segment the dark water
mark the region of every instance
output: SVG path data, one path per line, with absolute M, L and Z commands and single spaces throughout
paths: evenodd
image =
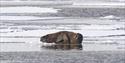
M 0 59 L 1 63 L 125 63 L 125 54 L 124 54 L 125 52 L 121 51 L 113 52 L 115 51 L 100 51 L 98 52 L 94 51 L 90 51 L 84 52 L 86 51 L 73 50 L 75 51 L 51 51 L 35 52 L 0 52 Z

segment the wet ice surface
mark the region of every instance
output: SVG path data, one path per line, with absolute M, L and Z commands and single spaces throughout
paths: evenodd
M 76 18 L 72 17 L 68 18 L 60 17 L 44 17 L 19 16 L 1 16 L 0 18 L 2 18 L 0 22 L 0 62 L 3 63 L 125 63 L 125 25 L 125 20 L 124 18 L 116 17 L 112 15 L 108 15 L 110 16 L 106 16 L 106 18 L 100 17 L 102 18 Z M 60 31 L 70 31 L 82 33 L 84 37 L 83 43 L 83 50 L 62 50 L 46 49 L 40 46 L 44 45 L 46 45 L 41 42 L 40 41 L 40 37 L 49 33 L 52 33 L 57 32 Z M 14 11 L 10 11 L 8 12 L 12 12 Z
M 42 48 L 41 46 L 44 44 L 42 42 L 40 42 L 40 35 L 39 34 L 44 35 L 47 34 L 48 32 L 55 32 L 55 30 L 53 31 L 48 30 L 48 32 L 45 32 L 45 31 L 47 31 L 47 30 L 44 30 L 44 34 L 42 34 L 43 32 L 41 31 L 41 33 L 38 33 L 38 31 L 37 32 L 35 31 L 34 32 L 32 31 L 32 33 L 30 32 L 29 36 L 26 37 L 25 34 L 27 34 L 28 35 L 28 34 L 23 32 L 24 33 L 24 36 L 20 36 L 22 34 L 20 32 L 16 34 L 20 34 L 15 36 L 15 32 L 13 37 L 13 34 L 11 34 L 11 36 L 8 34 L 7 35 L 9 35 L 9 36 L 2 36 L 3 38 L 1 38 L 1 43 L 0 44 L 2 45 L 0 47 L 1 47 L 1 50 L 0 50 L 1 52 L 14 52 L 14 51 L 45 51 L 46 49 Z M 122 36 L 121 37 L 119 36 L 117 37 L 117 36 L 115 37 L 114 35 L 113 37 L 104 37 L 103 36 L 101 37 L 101 36 L 92 36 L 91 35 L 89 36 L 89 33 L 88 36 L 85 37 L 82 44 L 83 44 L 83 51 L 112 51 L 113 50 L 113 51 L 124 51 L 125 50 L 125 43 L 124 42 L 125 41 L 124 36 L 123 37 Z M 33 33 L 35 33 L 36 36 L 30 36 L 30 34 L 32 35 Z M 14 37 L 16 37 L 15 39 Z M 39 31 L 40 32 L 40 30 Z M 33 37 L 31 38 L 31 37 Z M 56 30 L 57 31 L 57 30 Z M 28 32 L 29 33 L 29 32 Z M 37 35 L 38 34 L 38 35 Z M 94 34 L 93 34 L 94 35 Z
M 49 33 L 52 33 L 60 31 L 69 31 L 78 32 L 82 34 L 83 34 L 84 38 L 83 43 L 83 51 L 104 51 L 111 50 L 118 51 L 125 50 L 125 29 L 124 24 L 125 26 L 125 19 L 123 14 L 117 15 L 117 12 L 116 15 L 110 15 L 110 14 L 105 16 L 105 13 L 103 16 L 97 17 L 86 17 L 88 18 L 83 17 L 54 17 L 50 15 L 52 17 L 40 17 L 43 15 L 40 13 L 56 13 L 60 12 L 58 10 L 62 11 L 63 12 L 70 12 L 69 9 L 57 9 L 51 8 L 33 7 L 1 7 L 0 18 L 1 18 L 0 25 L 0 51 L 2 52 L 21 51 L 42 51 L 45 49 L 41 48 L 41 46 L 43 43 L 40 42 L 40 37 Z M 85 16 L 89 16 L 88 14 L 92 15 L 90 10 L 92 10 L 93 9 L 88 9 L 88 11 L 84 9 L 84 10 L 88 12 Z M 97 8 L 95 8 L 95 12 L 96 11 L 101 10 L 99 9 Z M 121 11 L 121 14 L 124 9 L 120 9 L 118 11 L 122 10 Z M 110 13 L 112 11 L 108 11 L 105 9 L 106 11 Z M 33 10 L 29 12 L 30 9 L 35 9 Z M 77 9 L 73 9 L 71 10 L 75 10 Z M 36 14 L 40 14 L 38 15 L 40 16 L 36 15 Z M 28 15 L 26 14 L 31 13 Z M 21 10 L 24 9 L 23 11 Z M 112 10 L 114 9 L 109 9 Z M 78 10 L 80 10 L 79 8 Z M 114 10 L 116 10 L 115 8 Z M 37 13 L 35 14 L 33 13 Z M 71 15 L 72 16 L 72 12 Z M 100 14 L 102 13 L 98 13 Z M 79 14 L 78 16 L 80 16 Z M 35 15 L 37 16 L 34 16 Z
M 35 21 L 31 21 L 27 19 L 25 20 L 21 20 L 24 22 L 18 21 L 20 19 L 19 16 L 17 21 L 15 21 L 7 20 L 1 21 L 1 28 L 0 26 L 1 32 L 1 37 L 0 39 L 1 49 L 0 51 L 2 52 L 6 52 L 23 51 L 42 51 L 47 49 L 41 48 L 42 43 L 39 41 L 41 36 L 45 35 L 49 33 L 52 33 L 60 31 L 70 31 L 82 33 L 84 37 L 83 44 L 83 51 L 112 51 L 110 50 L 117 51 L 124 51 L 125 49 L 125 31 L 124 33 L 125 28 L 124 26 L 125 22 L 124 19 L 121 19 L 121 22 L 117 20 L 104 19 L 96 18 L 63 18 L 63 19 L 59 17 L 57 20 L 56 17 L 52 18 L 48 20 L 44 20 L 44 19 L 41 21 L 36 19 Z M 12 16 L 15 17 L 17 16 Z M 24 16 L 23 18 L 25 18 Z

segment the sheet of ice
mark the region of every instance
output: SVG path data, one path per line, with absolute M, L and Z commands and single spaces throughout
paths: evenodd
M 19 31 L 4 33 L 0 33 L 1 39 L 0 37 L 0 42 L 3 42 L 1 47 L 1 51 L 32 51 L 40 51 L 44 50 L 40 47 L 42 45 L 40 41 L 40 37 L 47 34 L 52 33 L 54 33 L 60 31 L 69 31 L 78 32 L 82 34 L 83 34 L 84 38 L 83 45 L 84 49 L 82 50 L 87 51 L 97 51 L 114 50 L 125 50 L 124 43 L 122 39 L 124 39 L 125 37 L 125 36 L 120 37 L 118 36 L 117 35 L 125 35 L 125 34 L 124 30 L 112 30 L 114 29 L 122 27 L 124 28 L 124 21 L 123 23 L 115 21 L 109 20 L 101 20 L 95 19 L 82 18 L 78 19 L 71 19 L 55 20 L 47 20 L 40 22 L 42 21 L 23 21 L 25 22 L 17 21 L 10 21 L 11 23 L 22 23 L 22 25 L 4 25 L 2 26 L 9 27 L 6 31 L 15 30 L 21 30 L 23 31 Z M 76 25 L 58 25 L 61 23 L 65 23 L 63 22 L 68 23 L 86 23 L 91 25 L 77 25 L 82 29 L 80 30 L 74 30 L 62 29 L 62 28 L 69 27 L 76 27 L 77 29 Z M 40 29 L 36 30 L 22 30 L 23 27 L 34 27 L 39 28 L 39 27 L 43 28 L 47 27 L 51 29 L 47 30 Z M 36 23 L 47 23 L 47 24 L 50 23 L 49 25 L 39 25 Z M 37 24 L 33 25 L 29 24 L 25 26 L 24 23 L 28 23 L 26 22 L 33 23 L 33 24 L 35 23 Z M 108 37 L 100 37 L 103 36 L 109 36 L 111 35 L 115 35 L 118 37 L 116 37 L 114 36 L 110 38 Z M 56 29 L 52 29 L 53 27 L 60 28 L 60 30 Z M 57 23 L 57 25 L 53 25 L 52 23 Z M 86 44 L 92 42 L 94 44 Z M 28 20 L 26 16 L 24 19 Z M 117 44 L 113 44 L 112 46 L 112 43 L 119 43 Z M 0 29 L 4 31 L 6 29 Z M 104 24 L 108 24 L 109 25 L 104 25 Z M 14 27 L 14 29 L 11 29 L 12 26 L 12 28 Z M 17 28 L 17 29 L 15 29 L 16 26 Z M 20 16 L 19 19 L 20 21 Z M 10 19 L 12 18 L 7 18 Z M 87 41 L 88 39 L 88 43 Z M 10 47 L 11 46 L 13 47 Z M 118 49 L 119 48 L 121 49 Z M 19 27 L 19 29 L 18 28 Z
M 6 33 L 19 32 L 31 30 L 81 30 L 92 31 L 96 30 L 100 31 L 104 31 L 108 30 L 106 31 L 117 30 L 118 29 L 123 30 L 124 29 L 124 25 L 43 25 L 39 26 L 35 25 L 23 25 L 17 26 L 19 25 L 12 25 L 14 26 L 10 25 L 12 26 L 6 25 L 1 25 L 0 28 L 0 33 Z
M 110 31 L 112 30 L 106 31 L 101 30 L 103 31 L 100 30 L 66 30 L 69 31 L 78 32 L 83 34 L 85 36 L 102 36 L 115 35 L 120 35 L 125 34 L 124 30 L 114 30 Z M 64 31 L 62 30 L 37 30 L 29 31 L 31 30 L 27 31 L 20 32 L 8 33 L 1 33 L 1 36 L 42 36 L 49 33 L 55 33 L 53 32 Z
M 0 13 L 57 13 L 59 9 L 49 8 L 35 7 L 0 7 Z
M 84 25 L 78 26 L 81 28 L 79 29 L 88 30 L 113 30 L 114 28 L 114 30 L 118 28 L 124 28 L 124 25 L 119 25 L 121 24 L 117 25 L 90 25 L 88 26 Z
M 7 52 L 8 50 L 8 52 L 13 51 L 42 51 L 45 50 L 41 48 L 41 46 L 52 45 L 50 44 L 44 44 L 40 42 L 40 37 L 47 34 L 52 33 L 54 33 L 60 31 L 64 31 L 62 30 L 31 30 L 33 31 L 29 30 L 31 31 L 16 32 L 10 33 L 1 33 L 1 35 L 0 42 L 4 42 L 6 43 L 1 43 L 2 44 L 1 49 L 1 51 Z M 84 37 L 86 36 L 89 37 L 94 37 L 92 38 L 84 38 L 83 45 L 84 49 L 82 50 L 87 51 L 103 51 L 112 50 L 117 51 L 121 50 L 119 51 L 123 50 L 123 51 L 125 50 L 124 47 L 125 49 L 124 44 L 125 46 L 124 42 L 119 42 L 119 40 L 115 42 L 119 43 L 117 44 L 111 44 L 109 43 L 114 43 L 114 41 L 108 39 L 123 39 L 124 37 L 119 38 L 121 37 L 104 38 L 102 36 L 102 39 L 100 36 L 116 35 L 118 35 L 125 34 L 125 33 L 122 29 L 121 31 L 119 30 L 113 31 L 115 30 L 110 31 L 112 30 L 108 31 L 102 31 L 94 30 L 96 31 L 90 30 L 92 31 L 88 30 L 90 31 L 84 30 L 66 30 L 69 31 L 78 32 L 83 34 Z M 88 44 L 85 43 L 86 39 L 90 40 L 88 43 L 92 42 L 93 39 L 96 39 L 100 41 L 98 41 L 95 40 L 96 42 L 96 44 Z M 8 37 L 13 37 L 11 38 L 6 38 Z M 100 44 L 102 43 L 107 43 L 105 44 Z M 11 45 L 13 47 L 8 47 Z M 2 36 L 5 36 L 3 39 Z M 120 48 L 122 49 L 117 49 Z M 28 38 L 25 38 L 26 37 Z M 104 39 L 104 42 L 103 40 Z M 25 43 L 22 43 L 23 42 Z M 94 43 L 94 41 L 93 42 Z
M 41 51 L 40 46 L 41 45 L 35 44 L 31 44 L 27 43 L 29 44 L 25 43 L 8 43 L 6 44 L 2 43 L 0 47 L 1 47 L 0 50 L 0 52 L 14 52 L 27 51 Z M 10 48 L 10 46 L 11 46 L 11 47 Z
M 3 6 L 51 6 L 64 5 L 71 5 L 73 3 L 70 1 L 65 1 L 67 0 L 63 1 L 58 1 L 60 0 L 56 1 L 52 1 L 46 0 L 48 1 L 44 0 L 40 1 L 41 0 L 37 1 L 39 0 L 35 1 L 35 0 L 34 1 L 30 0 L 26 1 L 28 0 L 23 0 L 21 1 L 17 0 L 11 1 L 7 0 L 9 1 L 0 1 L 2 7 Z
M 0 16 L 0 20 L 34 20 L 47 19 L 54 19 L 63 18 L 61 17 L 41 17 L 29 16 Z
M 65 24 L 72 23 L 76 24 L 74 23 L 78 24 L 76 23 L 84 24 L 123 24 L 125 23 L 118 22 L 114 20 L 115 21 L 111 20 L 104 20 L 96 18 L 82 18 L 78 19 L 72 18 L 70 19 L 59 19 L 55 20 L 57 19 L 51 20 L 41 21 L 39 21 L 35 20 L 37 21 L 32 21 L 34 23 L 32 24 L 37 23 L 44 23 L 48 24 L 57 23 L 61 24 L 59 23 L 67 23 Z M 26 23 L 31 23 L 31 21 L 24 21 Z M 21 21 L 17 21 L 17 23 L 23 23 Z
M 78 24 L 93 25 L 98 25 L 96 24 L 103 25 L 112 25 L 116 24 L 117 25 L 121 25 L 125 24 L 124 21 L 124 20 L 123 18 L 123 22 L 119 22 L 116 20 L 101 19 L 99 18 L 68 18 L 70 19 L 66 18 L 65 20 L 65 17 L 42 17 L 44 18 L 40 17 L 42 18 L 39 17 L 33 17 L 33 20 L 29 20 L 27 19 L 32 19 L 28 16 L 23 16 L 17 17 L 18 18 L 18 19 L 14 19 L 14 18 L 17 18 L 15 16 L 13 18 L 12 16 L 13 20 L 15 20 L 15 21 L 10 21 L 12 19 L 10 18 L 8 16 L 4 16 L 0 18 L 6 20 L 6 21 L 3 22 L 8 22 L 20 24 L 24 25 L 22 24 L 27 25 L 25 24 L 29 25 L 28 24 L 36 25 L 51 24 L 55 23 L 58 24 Z M 22 20 L 25 19 L 25 21 L 21 22 L 23 21 L 20 21 L 21 20 Z M 49 19 L 47 20 L 41 20 L 43 19 Z M 9 18 L 7 19 L 5 18 L 7 17 Z M 18 21 L 16 21 L 17 20 L 20 19 L 19 21 Z M 22 19 L 20 18 L 24 18 Z M 38 18 L 38 21 L 37 19 Z M 34 20 L 35 19 L 37 20 Z
M 40 19 L 40 17 L 36 17 L 28 16 L 0 16 L 0 20 L 30 20 L 35 19 L 33 20 L 37 19 Z
M 112 15 L 106 15 L 108 16 L 100 17 L 102 19 L 115 19 L 113 20 L 118 19 L 120 20 L 121 17 L 119 17 Z
M 77 1 L 77 0 L 72 4 L 75 5 L 101 5 L 106 6 L 104 5 L 113 6 L 124 6 L 124 4 L 125 6 L 124 1 L 120 2 L 112 2 L 100 1 L 85 1 L 87 0 Z

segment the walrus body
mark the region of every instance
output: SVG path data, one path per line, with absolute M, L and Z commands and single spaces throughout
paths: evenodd
M 82 34 L 78 33 L 71 32 L 67 31 L 62 31 L 60 32 L 49 34 L 46 35 L 41 37 L 40 40 L 42 42 L 51 43 L 55 43 L 55 46 L 53 46 L 57 49 L 82 49 L 82 42 L 83 38 Z

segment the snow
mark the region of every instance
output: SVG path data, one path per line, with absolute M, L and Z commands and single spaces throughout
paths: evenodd
M 113 15 L 107 15 L 109 16 L 99 17 L 102 19 L 119 19 L 121 18 Z
M 64 18 L 62 17 L 41 17 L 29 16 L 0 16 L 0 20 L 38 20 L 42 19 L 40 20 L 45 19 L 53 19 Z
M 41 19 L 38 17 L 26 16 L 0 16 L 0 19 L 3 20 L 28 20 L 37 19 Z
M 49 6 L 47 5 L 51 6 L 64 5 L 71 5 L 73 3 L 70 1 L 0 1 L 1 4 L 0 5 L 3 6 Z
M 35 7 L 0 7 L 0 13 L 57 13 L 59 9 L 49 8 Z

